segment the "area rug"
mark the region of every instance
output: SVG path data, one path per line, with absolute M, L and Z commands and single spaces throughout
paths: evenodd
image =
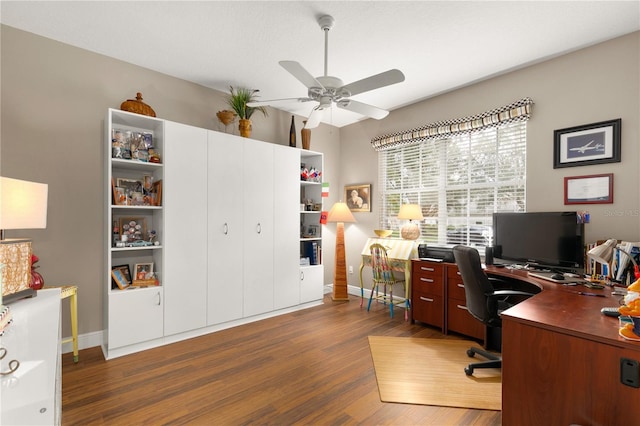
M 369 336 L 369 343 L 381 400 L 388 402 L 444 406 L 476 409 L 501 410 L 501 369 L 475 369 L 473 376 L 467 376 L 464 372 L 464 367 L 474 359 L 467 356 L 466 351 L 470 346 L 478 346 L 473 341 L 377 336 Z M 476 360 L 485 360 L 477 355 Z

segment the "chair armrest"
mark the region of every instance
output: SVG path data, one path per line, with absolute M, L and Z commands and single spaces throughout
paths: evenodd
M 497 290 L 492 293 L 487 294 L 487 299 L 493 299 L 504 298 L 508 296 L 524 296 L 525 298 L 535 296 L 535 293 L 530 293 L 526 291 L 514 290 Z
M 498 290 L 493 292 L 493 293 L 488 295 L 488 297 L 493 297 L 514 296 L 525 296 L 530 297 L 536 295 L 533 293 L 516 290 Z
M 489 281 L 494 288 L 498 290 L 501 289 L 509 289 L 513 287 L 511 283 L 503 279 L 492 277 L 488 277 Z

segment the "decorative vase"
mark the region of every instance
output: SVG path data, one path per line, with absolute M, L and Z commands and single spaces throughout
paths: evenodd
M 308 150 L 310 149 L 311 134 L 311 130 L 305 127 L 304 126 L 301 130 L 302 146 L 303 149 Z M 303 121 L 303 122 L 306 127 L 307 120 Z
M 239 131 L 241 136 L 244 137 L 250 137 L 252 129 L 251 120 L 247 119 L 240 119 L 239 122 Z
M 129 99 L 121 104 L 121 110 L 135 113 L 152 117 L 156 117 L 156 113 L 150 106 L 143 102 L 142 94 L 138 91 L 136 99 Z
M 235 112 L 228 110 L 217 111 L 216 115 L 220 122 L 226 126 L 233 122 L 235 118 L 237 115 Z
M 38 290 L 44 288 L 44 280 L 41 274 L 34 269 L 40 267 L 34 264 L 40 260 L 37 256 L 32 254 L 31 271 L 31 281 L 29 285 L 31 289 Z

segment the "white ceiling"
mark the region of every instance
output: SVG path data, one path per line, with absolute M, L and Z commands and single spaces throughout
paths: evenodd
M 306 88 L 277 64 L 281 59 L 298 61 L 314 76 L 322 76 L 324 64 L 324 35 L 317 23 L 318 16 L 329 14 L 337 21 L 329 34 L 328 74 L 336 76 L 349 83 L 392 68 L 399 68 L 407 76 L 404 82 L 355 96 L 355 100 L 392 110 L 477 81 L 631 32 L 640 30 L 640 1 L 250 1 L 152 1 L 132 2 L 110 1 L 4 1 L 0 5 L 0 20 L 4 24 L 226 92 L 230 85 L 260 89 L 261 100 L 307 96 Z M 322 121 L 339 127 L 364 119 L 360 115 L 333 107 Z M 304 103 L 286 111 L 307 116 L 314 103 Z

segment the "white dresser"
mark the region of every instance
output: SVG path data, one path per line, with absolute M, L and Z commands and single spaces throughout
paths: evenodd
M 21 362 L 16 371 L 8 375 L 0 376 L 0 425 L 59 425 L 61 417 L 61 369 L 60 318 L 61 312 L 60 289 L 38 290 L 37 297 L 16 301 L 9 306 L 14 320 L 0 339 L 0 346 L 8 351 L 0 363 L 0 371 L 7 372 L 10 368 L 9 364 L 12 359 Z

